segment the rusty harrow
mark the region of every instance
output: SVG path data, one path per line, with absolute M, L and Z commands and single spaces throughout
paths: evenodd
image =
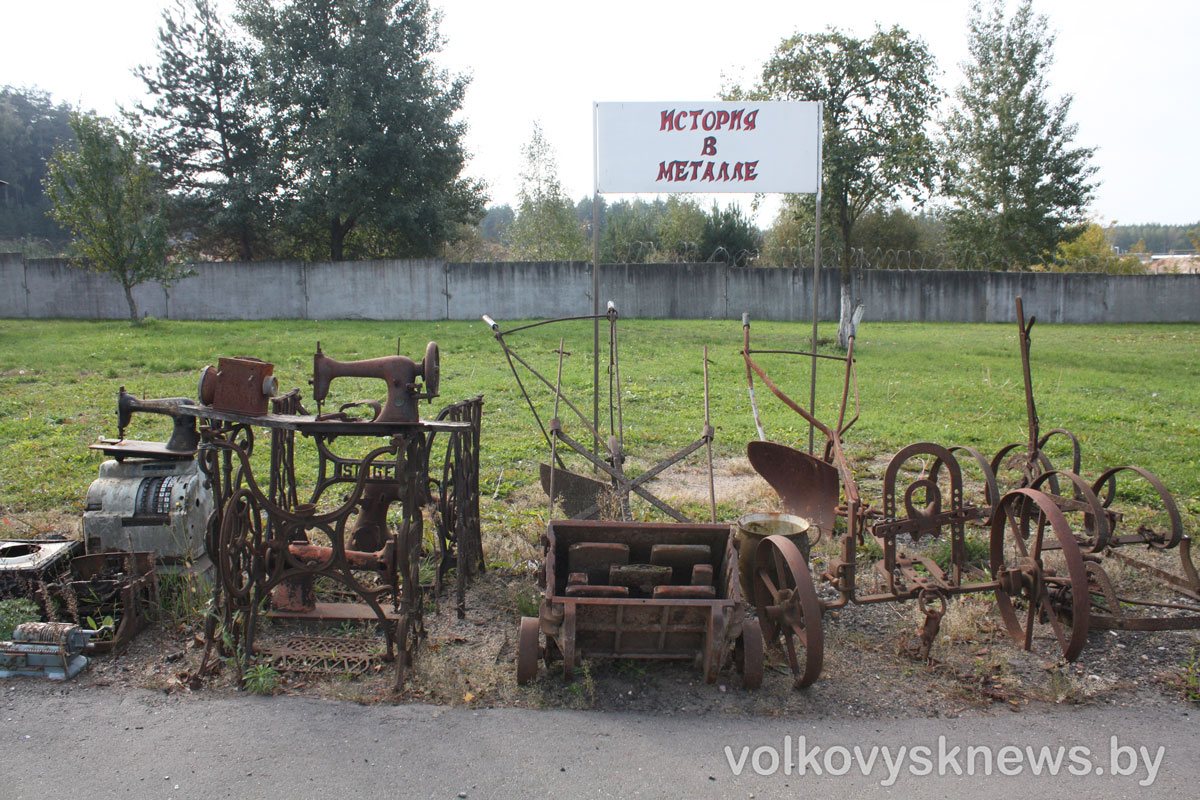
M 768 536 L 759 543 L 754 559 L 753 598 L 767 642 L 781 640 L 799 689 L 817 680 L 823 666 L 823 613 L 846 605 L 917 600 L 927 617 L 921 633 L 920 655 L 927 657 L 949 598 L 961 594 L 1001 590 L 1001 580 L 990 580 L 966 561 L 965 524 L 988 516 L 989 509 L 965 504 L 963 474 L 955 451 L 966 451 L 986 469 L 987 463 L 978 452 L 923 442 L 906 446 L 891 459 L 884 474 L 880 507 L 865 503 L 843 444 L 843 436 L 860 416 L 852 338 L 846 357 L 817 356 L 843 365 L 843 383 L 837 424 L 829 426 L 785 394 L 752 357 L 759 354 L 814 355 L 798 351 L 751 349 L 749 317 L 743 317 L 743 351 L 757 428 L 762 431 L 753 387 L 756 375 L 779 400 L 799 414 L 826 439 L 822 457 L 762 439 L 748 443 L 747 452 L 750 462 L 780 496 L 787 512 L 807 519 L 818 538 L 833 535 L 843 520 L 839 555 L 828 563 L 820 579 L 837 590 L 832 600 L 819 597 L 804 557 L 794 543 L 781 536 Z M 950 567 L 946 570 L 933 559 L 909 547 L 925 537 L 950 537 Z M 860 571 L 860 550 L 875 554 L 868 569 Z M 853 396 L 854 414 L 846 419 Z
M 807 518 L 819 534 L 831 534 L 842 520 L 840 555 L 830 561 L 820 579 L 837 590 L 835 599 L 818 598 L 800 550 L 780 536 L 761 541 L 755 557 L 754 600 L 767 642 L 782 637 L 799 688 L 811 684 L 820 674 L 823 649 L 822 617 L 825 611 L 846 605 L 917 600 L 926 616 L 917 653 L 927 658 L 949 598 L 959 594 L 993 591 L 1000 616 L 1013 642 L 1027 651 L 1040 646 L 1055 658 L 1071 661 L 1081 655 L 1090 627 L 1150 630 L 1200 628 L 1200 606 L 1134 598 L 1118 593 L 1104 565 L 1107 559 L 1129 564 L 1163 580 L 1171 588 L 1189 598 L 1200 599 L 1200 584 L 1174 498 L 1155 476 L 1138 466 L 1121 466 L 1105 470 L 1092 482 L 1080 477 L 1080 442 L 1071 432 L 1058 428 L 1041 435 L 1033 395 L 1029 356 L 1031 318 L 1027 325 L 1019 297 L 1017 308 L 1030 435 L 1027 442 L 1004 446 L 990 461 L 976 448 L 919 443 L 902 448 L 889 462 L 883 478 L 881 506 L 864 503 L 841 438 L 859 416 L 852 338 L 847 357 L 818 356 L 844 363 L 842 400 L 837 426 L 827 426 L 781 391 L 752 357 L 764 353 L 813 356 L 795 351 L 750 349 L 749 318 L 743 318 L 745 363 L 759 437 L 746 448 L 752 465 L 778 493 L 786 511 Z M 756 374 L 776 396 L 826 438 L 823 457 L 764 440 L 753 388 Z M 1126 515 L 1113 506 L 1118 498 L 1129 495 L 1117 481 L 1141 481 L 1157 507 L 1134 533 L 1116 533 Z M 987 522 L 989 574 L 971 565 L 966 556 L 965 524 Z M 1119 551 L 1139 544 L 1151 551 L 1178 550 L 1181 566 L 1179 575 Z M 928 556 L 907 549 L 925 537 L 949 536 L 949 569 L 943 569 Z M 965 501 L 963 470 L 958 458 L 966 458 L 981 477 L 983 502 L 972 506 Z M 1071 469 L 1055 469 L 1045 445 L 1064 439 L 1071 444 Z M 868 570 L 860 570 L 860 551 L 876 553 Z M 854 394 L 854 417 L 845 422 L 850 394 Z M 1161 613 L 1131 613 L 1130 609 L 1152 609 Z
M 1071 535 L 1080 553 L 1079 560 L 1071 557 L 1076 569 L 1085 570 L 1088 591 L 1051 596 L 1054 612 L 1061 617 L 1087 615 L 1092 627 L 1141 631 L 1200 629 L 1200 605 L 1190 602 L 1169 602 L 1132 596 L 1120 591 L 1106 566 L 1115 563 L 1140 570 L 1189 601 L 1200 601 L 1200 578 L 1190 555 L 1191 538 L 1184 533 L 1182 519 L 1173 496 L 1157 477 L 1139 466 L 1125 465 L 1105 469 L 1093 481 L 1082 477 L 1080 440 L 1068 430 L 1059 427 L 1042 434 L 1034 396 L 1030 357 L 1031 331 L 1037 318 L 1025 319 L 1021 298 L 1016 303 L 1029 435 L 1024 443 L 1009 444 L 998 451 L 989 464 L 1000 485 L 1045 493 L 1070 526 Z M 1011 524 L 1019 526 L 1023 535 L 1041 516 L 1025 505 L 1017 502 L 1005 510 Z M 1064 441 L 1070 446 L 1070 469 L 1056 468 L 1048 445 Z M 1178 554 L 1178 571 L 1167 570 L 1161 555 L 1171 550 Z M 1121 510 L 1118 500 L 1137 497 L 1148 508 Z M 1137 521 L 1135 531 L 1122 530 L 1129 520 Z M 1127 552 L 1136 547 L 1146 554 L 1139 558 Z

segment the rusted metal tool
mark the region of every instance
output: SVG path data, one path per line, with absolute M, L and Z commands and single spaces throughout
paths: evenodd
M 427 346 L 424 359 L 419 363 L 400 355 L 346 362 L 333 360 L 322 352 L 319 341 L 313 359 L 313 376 L 310 381 L 320 417 L 322 404 L 328 395 L 333 379 L 348 377 L 381 379 L 386 383 L 387 396 L 374 418 L 374 422 L 416 422 L 419 418 L 417 400 L 437 398 L 440 379 L 440 358 L 438 345 L 431 341 Z M 423 377 L 423 387 L 415 380 Z
M 386 642 L 385 660 L 396 662 L 396 688 L 402 686 L 424 637 L 423 596 L 419 571 L 423 552 L 424 508 L 433 505 L 442 559 L 438 575 L 449 566 L 458 566 L 460 613 L 464 582 L 483 565 L 478 523 L 478 447 L 482 397 L 452 405 L 434 421 L 416 418 L 416 400 L 437 395 L 438 351 L 432 342 L 420 367 L 399 356 L 356 362 L 334 362 L 319 351 L 314 359 L 314 396 L 323 400 L 334 378 L 363 374 L 388 380 L 389 397 L 372 419 L 355 419 L 345 414 L 309 415 L 303 409 L 296 389 L 274 400 L 271 414 L 246 414 L 205 405 L 180 409 L 202 420 L 199 463 L 215 494 L 215 511 L 206 536 L 218 570 L 213 613 L 208 616 L 203 674 L 217 650 L 233 659 L 239 675 L 254 652 L 258 617 L 268 597 L 278 603 L 280 615 L 336 619 L 372 619 L 378 622 Z M 295 470 L 295 434 L 311 437 L 317 449 L 317 473 L 312 494 L 299 498 Z M 257 431 L 270 433 L 270 475 L 264 485 L 254 475 L 260 464 L 251 460 Z M 320 602 L 312 589 L 319 579 L 342 588 L 355 602 Z M 429 458 L 435 443 L 446 445 L 446 461 L 431 475 Z M 364 455 L 346 455 L 341 445 L 373 440 L 374 446 Z M 399 506 L 399 525 L 388 525 L 388 506 Z M 334 486 L 348 490 L 344 495 L 331 491 Z M 423 376 L 423 391 L 414 381 Z
M 948 448 L 928 441 L 909 445 L 891 457 L 883 478 L 881 506 L 872 506 L 863 499 L 841 438 L 859 416 L 853 337 L 845 357 L 816 355 L 843 364 L 843 380 L 838 423 L 827 425 L 785 394 L 752 357 L 760 354 L 815 355 L 798 351 L 750 349 L 749 318 L 743 317 L 743 354 L 752 388 L 755 374 L 780 399 L 826 438 L 821 459 L 778 443 L 756 441 L 747 446 L 753 465 L 776 490 L 790 514 L 807 515 L 817 530 L 831 534 L 840 523 L 840 555 L 830 560 L 820 578 L 838 591 L 836 600 L 818 599 L 803 553 L 786 537 L 768 536 L 757 543 L 754 600 L 767 642 L 781 637 L 799 689 L 811 684 L 820 675 L 823 657 L 823 612 L 846 605 L 917 600 L 926 612 L 921 651 L 927 656 L 949 597 L 969 593 L 994 591 L 1005 623 L 1024 646 L 1032 647 L 1034 631 L 1045 624 L 1058 652 L 1069 660 L 1077 656 L 1088 631 L 1086 609 L 1063 620 L 1061 614 L 1047 620 L 1045 612 L 1053 597 L 1086 590 L 1081 554 L 1062 519 L 1032 514 L 1031 509 L 1052 506 L 1052 501 L 1036 490 L 1020 490 L 1000 497 L 986 460 L 971 448 Z M 966 559 L 965 524 L 988 517 L 994 506 L 972 506 L 965 501 L 963 472 L 955 453 L 970 454 L 984 474 L 985 492 L 998 510 L 991 528 L 991 577 L 970 567 Z M 916 548 L 922 537 L 950 537 L 950 564 L 947 570 Z M 1045 564 L 1044 553 L 1052 543 L 1067 560 L 1067 575 L 1061 577 Z M 871 544 L 880 554 L 860 569 L 860 550 Z M 854 397 L 854 415 L 847 421 L 850 395 Z M 1047 543 L 1047 523 L 1054 539 Z
M 1092 481 L 1081 476 L 1081 447 L 1078 437 L 1061 427 L 1042 434 L 1035 401 L 1030 355 L 1035 317 L 1025 318 L 1021 297 L 1015 300 L 1027 414 L 1028 434 L 1027 442 L 1010 444 L 1000 449 L 990 462 L 1000 487 L 1027 488 L 1046 493 L 1062 516 L 1078 549 L 1083 553 L 1088 591 L 1052 595 L 1054 610 L 1060 615 L 1089 614 L 1092 627 L 1131 630 L 1175 630 L 1200 628 L 1200 606 L 1193 601 L 1200 601 L 1200 576 L 1191 558 L 1190 537 L 1184 533 L 1182 518 L 1172 494 L 1156 476 L 1139 466 L 1125 465 L 1106 469 Z M 1136 597 L 1121 591 L 1104 565 L 1111 561 L 1135 568 L 1161 581 L 1165 588 L 1184 597 L 1182 602 Z M 1064 440 L 1070 445 L 1070 469 L 1056 467 L 1049 443 Z M 1149 508 L 1118 508 L 1117 499 L 1134 496 L 1149 500 Z M 1158 555 L 1169 550 L 1178 553 L 1178 569 L 1172 572 Z M 1119 530 L 1128 518 L 1139 522 L 1132 533 Z M 1125 551 L 1132 547 L 1142 548 L 1148 556 L 1136 557 Z M 1078 600 L 1089 597 L 1087 608 Z M 1024 506 L 1009 513 L 1025 513 Z
M 706 681 L 715 683 L 723 666 L 733 660 L 741 671 L 743 687 L 753 689 L 762 684 L 764 662 L 762 634 L 756 619 L 745 619 L 732 531 L 730 526 L 700 523 L 694 524 L 558 520 L 550 522 L 543 540 L 543 566 L 538 579 L 544 590 L 538 617 L 524 617 L 520 624 L 517 659 L 518 683 L 527 684 L 536 677 L 539 659 L 549 666 L 559 661 L 568 680 L 584 658 L 672 659 L 690 661 L 699 666 Z
M 704 351 L 704 422 L 699 439 L 675 453 L 655 463 L 635 477 L 627 476 L 625 468 L 626 459 L 617 323 L 619 315 L 611 300 L 603 317 L 584 316 L 553 319 L 504 330 L 491 317 L 484 315 L 483 320 L 492 330 L 505 355 L 518 386 L 550 450 L 550 463 L 540 465 L 540 477 L 551 503 L 562 502 L 564 511 L 572 518 L 584 519 L 620 517 L 632 521 L 631 495 L 636 495 L 667 516 L 684 523 L 692 522 L 682 511 L 653 494 L 646 485 L 655 477 L 703 447 L 707 449 L 710 507 L 710 519 L 716 521 L 715 488 L 713 484 L 711 446 L 715 433 L 709 419 L 707 351 Z M 557 351 L 557 377 L 553 382 L 534 367 L 506 340 L 516 333 L 555 323 L 606 318 L 609 324 L 609 392 L 607 435 L 596 427 L 562 389 L 562 366 L 567 353 L 561 338 Z M 551 420 L 544 421 L 526 387 L 518 366 L 553 393 L 554 410 Z M 568 434 L 559 413 L 564 406 L 573 415 L 592 438 L 592 447 Z M 590 464 L 594 472 L 607 480 L 597 480 L 568 470 L 561 455 L 571 451 Z M 615 512 L 605 507 L 615 505 Z
M 73 623 L 85 627 L 98 620 L 112 619 L 109 636 L 93 636 L 82 652 L 88 655 L 116 653 L 124 649 L 148 623 L 160 605 L 154 552 L 106 552 L 79 556 L 72 559 L 69 579 L 46 584 L 46 593 L 52 602 L 60 606 Z
M 219 410 L 251 416 L 260 416 L 268 413 L 269 399 L 277 394 L 277 381 L 273 373 L 274 365 L 253 357 L 241 356 L 230 358 L 219 358 L 217 367 L 205 366 L 201 373 L 198 395 L 201 403 Z

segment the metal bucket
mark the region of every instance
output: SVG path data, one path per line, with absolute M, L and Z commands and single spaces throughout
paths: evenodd
M 754 513 L 745 515 L 737 520 L 739 577 L 743 595 L 747 602 L 754 604 L 753 572 L 755 551 L 761 539 L 773 535 L 783 535 L 795 544 L 805 559 L 808 560 L 811 544 L 808 533 L 810 526 L 809 520 L 787 513 L 776 512 L 772 513 Z

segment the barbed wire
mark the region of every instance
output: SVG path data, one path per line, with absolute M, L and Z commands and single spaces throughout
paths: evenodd
M 845 262 L 854 270 L 914 271 L 927 270 L 1046 272 L 1136 272 L 1134 268 L 1112 269 L 1117 259 L 1091 255 L 1068 259 L 1048 258 L 1041 254 L 1031 253 L 1023 257 L 1003 256 L 977 249 L 935 250 L 891 248 L 858 248 L 822 247 L 820 261 L 822 268 L 840 268 Z M 654 241 L 633 241 L 626 244 L 624 256 L 616 263 L 723 263 L 738 267 L 811 267 L 813 263 L 813 246 L 792 241 L 781 247 L 769 247 L 764 250 L 744 249 L 733 252 L 723 246 L 718 246 L 701 262 L 698 242 L 682 242 L 671 251 L 660 249 Z

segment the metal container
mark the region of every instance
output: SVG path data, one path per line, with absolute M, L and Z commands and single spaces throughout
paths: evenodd
M 747 514 L 738 519 L 736 526 L 738 537 L 738 564 L 742 595 L 750 602 L 754 602 L 753 575 L 755 550 L 763 538 L 774 535 L 782 535 L 794 543 L 806 561 L 809 557 L 811 544 L 808 533 L 810 522 L 802 517 L 785 513 L 773 512 Z
M 216 410 L 253 416 L 262 416 L 268 414 L 268 401 L 277 392 L 277 382 L 273 374 L 273 364 L 251 357 L 243 356 L 231 358 L 220 357 L 217 369 L 207 365 L 202 372 L 199 390 L 200 401 Z
M 527 617 L 522 620 L 518 648 L 518 682 L 527 684 L 536 675 L 539 656 L 551 661 L 560 659 L 567 678 L 581 659 L 598 658 L 679 659 L 692 661 L 702 669 L 707 682 L 714 682 L 732 653 L 742 669 L 744 687 L 755 688 L 761 683 L 763 664 L 762 637 L 757 620 L 744 618 L 745 607 L 735 573 L 733 533 L 729 525 L 552 520 L 543 539 L 544 563 L 541 579 L 545 590 L 538 618 Z M 546 636 L 546 647 L 538 647 L 541 632 Z

